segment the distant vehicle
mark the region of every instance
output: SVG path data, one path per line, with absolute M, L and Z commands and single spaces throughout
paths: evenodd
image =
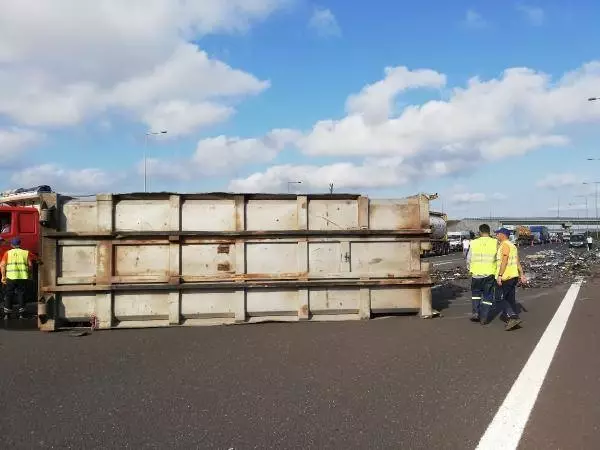
M 534 237 L 534 243 L 546 244 L 550 242 L 550 234 L 546 226 L 531 226 L 530 229 L 531 232 Z
M 463 239 L 471 239 L 471 233 L 468 231 L 457 231 L 453 232 L 448 232 L 448 239 L 450 251 L 462 251 L 462 243 Z
M 581 248 L 586 246 L 586 237 L 582 234 L 574 234 L 570 236 L 569 244 L 569 248 Z
M 518 245 L 531 245 L 534 238 L 529 228 L 525 226 L 517 226 L 515 230 L 515 234 Z

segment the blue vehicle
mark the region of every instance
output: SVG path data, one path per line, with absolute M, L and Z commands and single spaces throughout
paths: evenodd
M 534 243 L 539 243 L 543 244 L 550 243 L 550 234 L 547 227 L 545 226 L 531 226 L 530 229 L 531 232 L 534 237 Z

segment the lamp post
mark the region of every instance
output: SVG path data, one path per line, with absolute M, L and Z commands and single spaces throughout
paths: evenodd
M 289 194 L 290 192 L 290 186 L 293 184 L 302 184 L 302 181 L 288 181 L 287 184 L 287 188 Z
M 144 192 L 147 192 L 147 152 L 148 140 L 149 136 L 154 136 L 163 134 L 167 134 L 167 130 L 160 130 L 162 131 L 154 132 L 147 132 L 145 133 L 144 144 L 144 159 L 143 157 L 144 163 Z
M 577 198 L 584 198 L 585 200 L 586 214 L 586 218 L 589 218 L 588 201 L 588 195 L 578 195 Z
M 595 186 L 595 209 L 596 215 L 595 213 L 596 229 L 597 233 L 598 231 L 598 186 L 600 183 L 600 181 L 595 181 L 593 182 L 583 182 L 584 185 L 590 185 L 594 184 Z

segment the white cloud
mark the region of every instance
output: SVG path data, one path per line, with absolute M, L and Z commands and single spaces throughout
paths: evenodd
M 543 9 L 539 7 L 531 6 L 523 4 L 516 5 L 517 10 L 523 14 L 532 25 L 537 26 L 542 26 L 545 20 L 545 13 Z
M 346 103 L 346 109 L 349 114 L 361 115 L 367 121 L 375 123 L 387 120 L 393 112 L 393 101 L 401 93 L 407 90 L 411 89 L 427 87 L 434 88 L 442 88 L 446 83 L 446 77 L 443 75 L 431 70 L 419 70 L 411 71 L 405 67 L 387 67 L 385 70 L 385 78 L 375 83 L 366 86 L 357 94 L 350 95 Z
M 45 164 L 27 168 L 14 174 L 11 178 L 12 183 L 21 187 L 40 185 L 49 185 L 54 189 L 62 192 L 75 193 L 99 192 L 122 180 L 122 175 L 113 173 L 109 174 L 102 170 L 93 168 L 75 169 L 67 169 L 54 164 Z
M 476 12 L 475 10 L 469 9 L 466 13 L 463 21 L 465 25 L 471 28 L 483 28 L 487 26 L 487 22 L 480 13 Z
M 600 109 L 590 107 L 583 99 L 587 98 L 587 93 L 600 83 L 600 63 L 594 62 L 564 76 L 555 82 L 545 74 L 522 68 L 508 69 L 498 78 L 485 81 L 473 77 L 464 88 L 456 87 L 447 101 L 432 100 L 420 105 L 407 106 L 400 114 L 390 114 L 390 104 L 403 86 L 439 86 L 444 80 L 443 75 L 427 71 L 387 70 L 385 80 L 368 86 L 358 94 L 350 96 L 347 102 L 348 115 L 341 119 L 330 119 L 317 122 L 312 130 L 296 141 L 297 147 L 308 156 L 387 158 L 396 173 L 408 173 L 420 177 L 429 177 L 464 172 L 480 163 L 511 157 L 541 148 L 567 145 L 569 141 L 568 135 L 555 132 L 567 132 L 570 124 L 600 121 Z M 399 74 L 415 76 L 412 83 L 388 83 L 388 79 Z M 404 178 L 398 177 L 397 184 L 402 184 Z M 381 186 L 388 186 L 387 181 L 382 181 Z M 368 111 L 368 121 L 363 111 Z M 419 78 L 416 73 L 427 76 Z M 365 181 L 364 186 L 372 183 Z
M 342 162 L 323 166 L 307 165 L 279 165 L 268 168 L 265 172 L 253 174 L 244 179 L 237 179 L 232 181 L 229 186 L 230 190 L 238 192 L 285 192 L 288 182 L 302 181 L 302 191 L 309 192 L 327 192 L 329 188 L 329 183 L 334 183 L 334 189 L 341 189 L 345 191 L 366 188 L 392 187 L 409 180 L 409 174 L 401 172 L 406 168 L 401 168 L 396 164 L 389 164 L 386 160 L 376 161 L 368 161 L 361 165 Z
M 196 175 L 220 175 L 233 173 L 238 169 L 250 164 L 267 163 L 271 161 L 286 147 L 297 140 L 301 134 L 295 130 L 285 129 L 274 129 L 261 138 L 251 138 L 229 137 L 224 135 L 203 139 L 198 141 L 195 152 L 190 160 L 184 160 L 176 161 L 172 160 L 148 159 L 147 164 L 147 170 L 149 174 L 160 178 L 190 180 Z M 143 160 L 139 166 L 139 170 L 143 171 Z
M 537 182 L 536 186 L 540 188 L 544 188 L 557 189 L 575 186 L 580 184 L 584 181 L 578 176 L 572 173 L 551 173 L 546 176 L 542 179 Z
M 0 129 L 0 164 L 6 163 L 8 161 L 18 158 L 24 151 L 37 144 L 43 139 L 43 135 L 37 132 L 31 130 L 14 127 L 4 129 Z
M 316 7 L 307 25 L 319 35 L 324 37 L 331 36 L 341 36 L 341 29 L 334 14 L 329 9 Z
M 134 119 L 152 127 L 157 122 L 169 124 L 177 135 L 227 119 L 234 111 L 231 103 L 245 96 L 259 93 L 268 87 L 269 83 L 211 58 L 189 41 L 208 33 L 245 31 L 253 21 L 260 20 L 285 4 L 288 0 L 211 0 L 195 1 L 143 0 L 88 2 L 77 0 L 57 0 L 41 3 L 34 0 L 2 0 L 2 13 L 0 17 L 0 114 L 19 124 L 31 126 L 65 126 L 77 124 L 93 116 L 115 110 L 127 112 Z
M 509 199 L 508 198 L 508 196 L 504 194 L 500 193 L 494 193 L 489 197 L 493 200 L 500 201 Z
M 451 202 L 458 204 L 480 203 L 486 201 L 486 195 L 482 193 L 474 193 L 462 192 L 464 193 L 459 193 L 451 195 Z

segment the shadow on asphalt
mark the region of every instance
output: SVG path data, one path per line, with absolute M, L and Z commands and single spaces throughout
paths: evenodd
M 468 288 L 452 283 L 446 283 L 432 290 L 432 307 L 437 310 L 441 311 L 449 308 L 454 300 L 462 296 L 463 293 L 467 292 Z

